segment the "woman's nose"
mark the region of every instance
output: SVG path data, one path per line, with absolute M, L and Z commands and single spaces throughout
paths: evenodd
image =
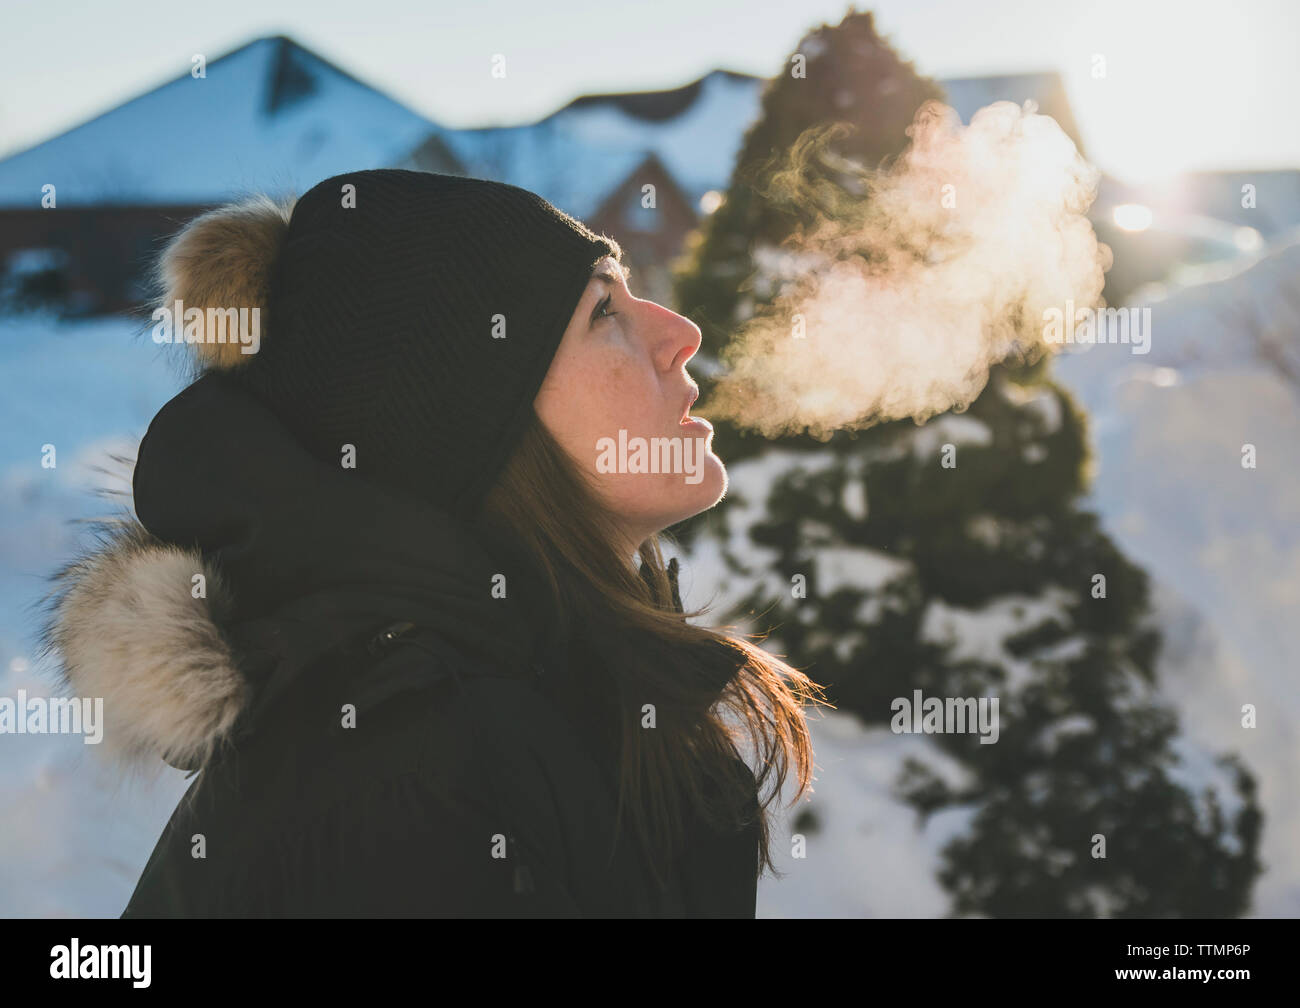
M 673 371 L 683 366 L 693 357 L 700 347 L 703 335 L 698 326 L 690 320 L 667 308 L 651 302 L 654 315 L 651 324 L 655 327 L 657 344 L 656 351 L 657 363 L 662 370 Z

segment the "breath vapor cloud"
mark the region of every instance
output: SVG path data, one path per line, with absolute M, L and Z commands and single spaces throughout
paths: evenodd
M 980 110 L 965 127 L 952 108 L 927 101 L 908 130 L 910 145 L 891 166 L 871 172 L 833 153 L 829 145 L 845 124 L 807 130 L 766 182 L 766 197 L 813 220 L 776 248 L 758 249 L 754 293 L 770 301 L 761 313 L 743 322 L 723 355 L 724 372 L 710 404 L 712 414 L 769 436 L 806 432 L 825 440 L 838 429 L 857 429 L 879 421 L 912 417 L 917 423 L 951 409 L 964 409 L 984 389 L 991 365 L 1011 357 L 1031 361 L 1052 348 L 1042 337 L 1046 309 L 1098 304 L 1111 251 L 1098 241 L 1086 216 L 1100 176 L 1051 117 L 1037 114 L 1033 103 L 998 102 Z M 824 170 L 808 172 L 814 160 L 842 177 L 832 182 Z

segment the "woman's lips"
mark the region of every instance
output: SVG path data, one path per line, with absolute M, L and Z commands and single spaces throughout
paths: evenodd
M 685 423 L 690 419 L 689 414 L 690 409 L 698 397 L 699 393 L 698 387 L 692 386 L 686 397 L 682 413 L 682 418 L 681 423 Z
M 713 429 L 712 425 L 705 419 L 700 417 L 688 417 L 681 422 L 680 426 L 690 428 L 697 429 L 705 432 L 712 433 Z

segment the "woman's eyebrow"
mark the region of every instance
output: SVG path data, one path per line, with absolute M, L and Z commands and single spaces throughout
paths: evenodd
M 619 282 L 619 278 L 610 271 L 608 266 L 602 266 L 599 271 L 593 273 L 591 278 L 608 286 Z M 626 281 L 630 276 L 631 272 L 629 268 L 621 264 L 617 264 L 622 274 L 623 281 Z
M 604 285 L 605 289 L 609 290 L 618 283 L 618 277 L 611 273 L 607 264 L 603 262 L 592 275 L 591 279 Z M 617 261 L 615 264 L 623 274 L 624 283 L 630 275 L 630 269 Z M 596 314 L 600 308 L 599 303 L 593 308 L 590 322 L 594 324 Z

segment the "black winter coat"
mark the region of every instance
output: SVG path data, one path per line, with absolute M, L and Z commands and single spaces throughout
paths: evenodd
M 667 893 L 653 887 L 642 852 L 627 828 L 612 852 L 618 762 L 600 732 L 578 713 L 584 700 L 562 643 L 536 618 L 526 571 L 438 510 L 366 485 L 355 471 L 309 458 L 275 417 L 220 374 L 202 377 L 163 408 L 141 443 L 134 480 L 136 518 L 112 527 L 98 548 L 65 571 L 50 634 L 73 692 L 105 697 L 106 743 L 124 755 L 192 769 L 214 754 L 177 807 L 144 870 L 122 917 L 265 916 L 755 916 L 758 827 L 722 834 L 695 822 Z M 506 573 L 506 598 L 492 598 L 493 575 Z

